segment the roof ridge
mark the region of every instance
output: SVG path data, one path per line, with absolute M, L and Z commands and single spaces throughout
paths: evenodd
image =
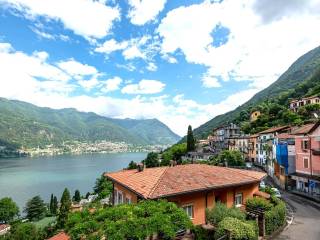
M 258 179 L 252 176 L 250 176 L 242 172 L 243 170 L 244 169 L 240 169 L 226 168 L 234 172 L 236 172 L 247 177 L 249 177 L 255 180 L 259 180 Z M 236 170 L 241 170 L 241 172 L 239 171 Z M 244 171 L 248 171 L 250 170 L 246 170 Z
M 160 183 L 160 181 L 162 178 L 162 177 L 170 167 L 167 166 L 167 168 L 166 166 L 163 172 L 159 177 L 156 183 L 149 193 L 148 196 L 148 198 L 151 197 L 151 196 L 154 192 L 156 188 L 157 188 Z

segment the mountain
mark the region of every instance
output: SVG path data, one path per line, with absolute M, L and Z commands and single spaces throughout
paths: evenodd
M 194 130 L 194 134 L 198 139 L 207 137 L 212 130 L 214 128 L 228 122 L 236 122 L 241 124 L 247 120 L 251 111 L 257 109 L 266 112 L 264 108 L 268 107 L 268 104 L 273 103 L 278 105 L 282 105 L 282 108 L 287 108 L 290 98 L 296 98 L 313 95 L 320 94 L 320 47 L 317 47 L 300 57 L 291 65 L 287 71 L 280 76 L 278 80 L 265 89 L 259 92 L 248 101 L 234 110 L 218 116 L 207 122 Z M 265 128 L 272 126 L 274 124 L 282 124 L 282 121 L 277 121 L 274 119 L 273 123 L 264 125 Z M 279 111 L 284 109 L 279 108 Z M 261 130 L 263 128 L 256 128 Z
M 37 147 L 52 144 L 58 145 L 69 140 L 74 140 L 91 142 L 101 140 L 105 140 L 115 142 L 124 142 L 139 145 L 147 145 L 158 144 L 163 145 L 168 144 L 172 144 L 178 141 L 180 137 L 174 133 L 164 124 L 156 119 L 139 120 L 127 119 L 114 119 L 101 116 L 91 112 L 80 112 L 74 109 L 63 109 L 57 110 L 49 108 L 36 106 L 25 102 L 0 98 L 0 145 L 11 146 Z

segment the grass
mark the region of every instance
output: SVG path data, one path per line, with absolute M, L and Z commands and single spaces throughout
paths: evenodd
M 56 219 L 56 217 L 52 216 L 54 217 L 46 217 L 38 221 L 34 222 L 33 222 L 36 226 L 38 228 L 43 228 L 50 224 L 51 223 L 53 223 Z

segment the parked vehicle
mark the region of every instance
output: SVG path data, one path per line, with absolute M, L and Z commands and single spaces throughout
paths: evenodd
M 274 194 L 277 198 L 281 198 L 281 194 L 279 190 L 276 188 L 272 188 L 273 192 L 274 190 Z

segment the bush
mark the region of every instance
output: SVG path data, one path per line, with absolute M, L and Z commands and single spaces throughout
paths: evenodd
M 193 231 L 195 235 L 195 240 L 212 240 L 216 239 L 214 237 L 214 233 L 210 231 L 208 231 L 204 229 L 200 226 L 194 226 L 193 229 Z
M 216 225 L 220 222 L 225 218 L 228 217 L 232 217 L 241 220 L 245 220 L 246 216 L 240 209 L 234 207 L 230 208 L 228 208 L 225 204 L 218 202 L 214 208 L 206 211 L 206 215 L 207 221 L 214 225 Z
M 246 209 L 257 209 L 267 211 L 271 209 L 273 207 L 271 203 L 267 200 L 263 198 L 257 197 L 253 198 L 251 198 L 246 201 Z
M 284 225 L 285 224 L 286 216 L 286 207 L 284 202 L 278 199 L 276 201 L 275 199 L 273 200 L 277 202 L 276 204 L 278 205 L 274 206 L 271 210 L 265 212 L 265 218 L 266 234 L 269 235 L 271 234 L 280 227 Z
M 218 227 L 215 234 L 215 238 L 217 239 L 223 236 L 228 232 L 230 233 L 230 239 L 237 240 L 257 240 L 258 238 L 258 229 L 257 225 L 255 221 L 245 221 L 230 217 L 225 217 L 218 225 Z

